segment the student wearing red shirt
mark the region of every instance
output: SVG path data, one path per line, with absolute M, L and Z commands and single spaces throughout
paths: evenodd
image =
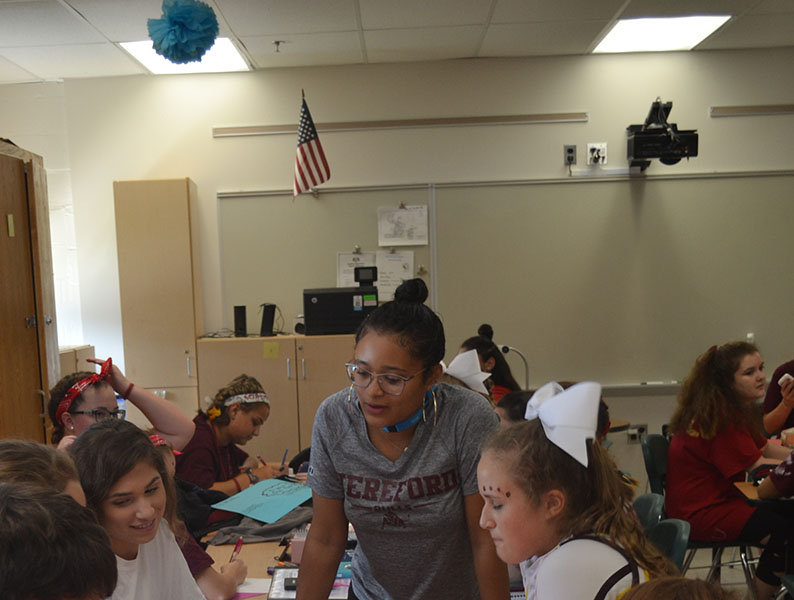
M 746 474 L 762 464 L 776 464 L 788 456 L 789 450 L 768 442 L 760 429 L 760 419 L 755 404 L 764 396 L 765 382 L 764 364 L 757 347 L 745 342 L 733 342 L 712 347 L 699 357 L 679 393 L 678 404 L 670 425 L 674 435 L 669 447 L 666 502 L 668 517 L 687 520 L 691 526 L 691 539 L 702 541 L 742 540 L 758 542 L 765 545 L 759 560 L 755 581 L 756 598 L 760 600 L 771 598 L 780 585 L 779 575 L 783 572 L 785 543 L 794 539 L 794 523 L 766 508 L 750 506 L 733 483 L 744 479 Z

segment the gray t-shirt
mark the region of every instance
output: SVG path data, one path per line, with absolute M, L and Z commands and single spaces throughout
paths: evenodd
M 477 493 L 476 471 L 482 439 L 498 425 L 498 417 L 484 397 L 462 387 L 440 384 L 435 389 L 438 412 L 434 426 L 432 407 L 427 412 L 427 422 L 420 421 L 408 449 L 393 463 L 371 444 L 355 390 L 349 403 L 347 389 L 328 397 L 317 411 L 313 429 L 308 483 L 315 493 L 328 498 L 344 499 L 345 515 L 355 528 L 358 544 L 352 562 L 354 592 L 359 600 L 391 600 L 441 598 L 479 599 L 479 594 L 464 509 L 464 496 Z

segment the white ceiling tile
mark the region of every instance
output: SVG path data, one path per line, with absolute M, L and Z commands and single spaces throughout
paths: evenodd
M 355 32 L 333 32 L 317 34 L 292 34 L 285 36 L 242 37 L 241 39 L 258 68 L 286 67 L 319 65 L 352 64 L 364 62 L 359 35 Z M 277 53 L 273 42 L 277 40 L 283 41 Z
M 216 3 L 233 32 L 238 36 L 257 36 L 286 33 L 311 33 L 318 32 L 351 31 L 357 28 L 354 0 L 216 0 Z
M 0 47 L 72 44 L 101 42 L 106 40 L 91 27 L 54 0 L 43 0 L 43 1 L 12 3 L 0 3 Z
M 617 16 L 618 12 L 626 0 L 557 0 L 553 2 L 546 0 L 499 0 L 490 23 L 520 23 L 567 20 L 610 20 Z
M 697 49 L 759 48 L 764 47 L 787 46 L 794 46 L 794 12 L 789 14 L 767 15 L 748 15 L 728 23 L 698 46 Z
M 581 54 L 587 51 L 608 22 L 604 21 L 589 21 L 583 22 L 559 21 L 557 22 L 494 25 L 489 28 L 480 52 L 480 57 Z
M 372 63 L 385 62 L 440 60 L 475 56 L 482 36 L 483 28 L 475 26 L 459 27 L 412 29 L 396 29 L 369 31 L 364 32 L 368 62 Z
M 95 77 L 139 74 L 147 72 L 122 50 L 109 43 L 61 46 L 40 46 L 33 48 L 10 48 L 0 49 L 0 53 L 21 67 L 45 79 Z
M 359 0 L 362 25 L 365 30 L 376 29 L 395 29 L 429 27 L 445 27 L 463 25 L 486 25 L 491 4 L 491 0 Z
M 661 2 L 657 0 L 632 0 L 620 16 L 626 18 L 632 18 L 662 16 L 704 15 L 725 14 L 737 15 L 747 10 L 749 3 L 745 0 L 665 0 Z
M 38 81 L 39 78 L 10 61 L 0 55 L 0 84 L 15 83 Z
M 68 0 L 69 4 L 86 18 L 110 40 L 116 42 L 121 42 L 143 40 L 148 38 L 147 21 L 151 18 L 160 18 L 162 14 L 162 0 L 139 0 L 123 2 L 116 2 L 105 0 Z
M 764 0 L 753 7 L 747 14 L 773 14 L 790 13 L 794 12 L 794 3 L 790 0 Z

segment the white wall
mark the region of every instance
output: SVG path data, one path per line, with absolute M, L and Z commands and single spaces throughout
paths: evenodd
M 0 86 L 0 136 L 10 140 L 22 148 L 43 157 L 47 177 L 53 259 L 55 303 L 56 301 L 58 339 L 61 346 L 83 344 L 78 273 L 70 168 L 67 146 L 67 132 L 63 84 L 56 83 L 43 83 Z
M 159 77 L 133 77 L 68 81 L 63 87 L 68 144 L 60 150 L 69 156 L 76 223 L 84 337 L 96 346 L 98 355 L 122 356 L 112 192 L 112 180 L 188 176 L 198 182 L 206 326 L 210 330 L 220 328 L 230 307 L 221 306 L 216 192 L 290 188 L 295 140 L 293 135 L 213 140 L 211 127 L 296 123 L 302 87 L 317 122 L 578 111 L 589 111 L 589 123 L 378 131 L 323 134 L 323 143 L 333 167 L 332 186 L 564 177 L 562 145 L 577 143 L 581 167 L 586 142 L 608 142 L 611 168 L 625 167 L 625 126 L 643 121 L 653 98 L 674 101 L 671 119 L 682 127 L 700 130 L 700 158 L 671 167 L 653 164 L 647 173 L 725 172 L 792 168 L 791 140 L 794 136 L 794 118 L 787 116 L 711 119 L 707 109 L 714 105 L 790 103 L 794 86 L 790 76 L 794 48 L 773 50 L 489 60 L 274 70 L 243 74 Z M 24 113 L 30 109 L 14 105 L 13 109 Z

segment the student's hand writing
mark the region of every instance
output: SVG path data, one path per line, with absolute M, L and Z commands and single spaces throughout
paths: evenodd
M 282 469 L 280 464 L 270 463 L 266 465 L 260 466 L 252 470 L 259 479 L 267 479 L 277 477 L 288 472 L 286 465 Z
M 220 566 L 220 572 L 224 575 L 230 575 L 239 586 L 245 579 L 248 571 L 247 566 L 243 560 L 237 558 L 229 563 Z

